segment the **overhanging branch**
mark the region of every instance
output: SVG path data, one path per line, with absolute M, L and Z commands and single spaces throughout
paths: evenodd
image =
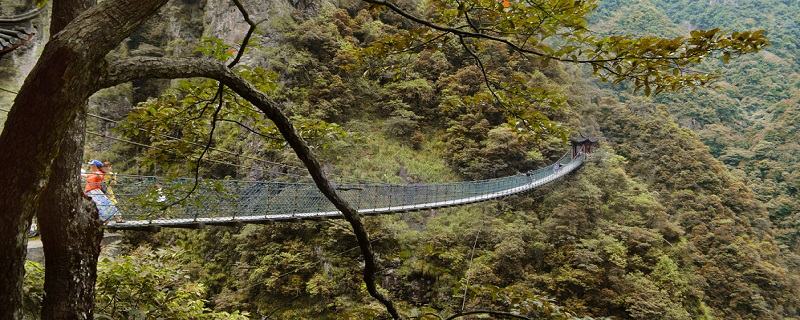
M 369 293 L 383 304 L 395 320 L 401 318 L 392 301 L 378 291 L 375 279 L 377 268 L 371 243 L 367 232 L 356 209 L 337 194 L 333 185 L 323 172 L 321 165 L 305 141 L 299 134 L 289 118 L 264 94 L 257 90 L 254 86 L 217 60 L 192 58 L 172 59 L 148 57 L 138 57 L 107 63 L 103 74 L 98 81 L 102 87 L 109 87 L 140 78 L 164 78 L 169 79 L 199 77 L 211 78 L 228 87 L 263 112 L 275 125 L 305 165 L 320 190 L 344 216 L 351 225 L 356 236 L 365 262 L 363 277 Z

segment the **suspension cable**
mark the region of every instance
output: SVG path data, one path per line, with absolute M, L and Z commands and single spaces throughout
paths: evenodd
M 124 139 L 108 136 L 104 134 L 95 132 L 93 131 L 87 130 L 86 133 L 108 139 L 131 144 L 142 147 L 159 150 L 165 150 L 165 149 L 158 147 L 148 145 Z M 248 169 L 252 169 L 254 167 L 250 167 L 223 161 L 209 158 L 204 158 L 204 161 L 220 164 Z M 279 172 L 279 174 L 303 178 L 308 178 L 308 176 L 288 173 Z M 258 168 L 262 170 L 264 168 Z
M 307 168 L 297 166 L 274 162 L 267 160 L 241 154 L 227 150 L 210 147 L 208 149 L 215 151 L 251 160 L 258 161 L 271 165 L 279 166 L 291 169 L 299 170 L 305 172 L 307 171 Z M 372 182 L 370 183 L 382 183 L 384 182 L 357 178 L 355 179 L 334 174 L 329 174 L 330 176 L 339 178 L 343 181 Z M 182 141 L 194 146 L 200 147 L 204 147 L 206 145 L 184 140 L 180 138 L 167 135 L 162 135 L 166 138 L 177 141 Z M 119 121 L 97 115 L 91 113 L 87 113 L 88 116 L 105 121 L 114 123 L 120 125 Z M 152 129 L 147 131 L 152 133 Z
M 226 150 L 210 147 L 210 149 L 219 152 L 226 154 L 244 158 L 272 165 L 283 167 L 290 169 L 299 170 L 304 172 L 308 169 L 302 167 L 274 162 L 263 159 L 240 154 Z M 87 130 L 87 133 L 107 139 L 153 149 L 164 150 L 163 148 L 156 147 L 124 139 L 112 137 L 107 135 Z M 384 183 L 379 181 L 373 181 L 365 179 L 352 179 L 340 175 L 330 174 L 334 177 L 342 178 L 342 181 L 354 181 L 363 182 Z M 252 169 L 252 167 L 248 167 L 218 160 L 210 159 L 206 158 L 207 161 L 241 168 Z M 114 123 L 120 125 L 119 121 L 97 115 L 91 113 L 87 113 L 88 116 L 98 119 Z M 176 141 L 182 141 L 190 144 L 194 146 L 205 146 L 201 144 L 184 140 L 173 136 L 163 135 L 167 138 Z M 288 176 L 307 178 L 310 176 L 304 175 L 281 172 L 275 172 L 275 173 Z M 4 108 L 0 108 L 0 111 L 9 112 L 11 111 Z M 10 90 L 4 89 L 2 90 L 12 93 L 18 93 Z

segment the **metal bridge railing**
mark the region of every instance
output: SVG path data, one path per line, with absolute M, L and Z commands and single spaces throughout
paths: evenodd
M 200 180 L 195 191 L 187 198 L 175 205 L 169 206 L 186 195 L 195 183 L 195 179 L 179 179 L 167 182 L 159 189 L 157 177 L 146 177 L 118 175 L 116 184 L 111 185 L 117 202 L 116 206 L 125 221 L 121 223 L 109 222 L 108 228 L 132 228 L 150 225 L 171 226 L 196 223 L 247 222 L 331 217 L 341 215 L 314 184 L 225 180 Z M 548 183 L 565 175 L 582 164 L 584 156 L 573 159 L 566 155 L 558 161 L 563 166 L 556 170 L 551 166 L 526 173 L 494 179 L 440 184 L 341 184 L 336 186 L 337 192 L 363 214 L 375 214 L 418 210 L 459 205 L 489 200 L 527 191 Z

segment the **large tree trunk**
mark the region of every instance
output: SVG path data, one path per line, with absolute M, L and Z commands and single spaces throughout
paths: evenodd
M 42 228 L 48 230 L 48 240 L 58 240 L 54 235 L 76 233 L 63 239 L 87 241 L 72 257 L 62 256 L 52 262 L 48 260 L 46 268 L 67 268 L 65 272 L 57 271 L 58 278 L 73 272 L 83 272 L 97 260 L 88 242 L 95 240 L 97 229 L 89 232 L 93 235 L 79 235 L 88 228 L 85 216 L 78 213 L 83 207 L 73 189 L 68 187 L 68 175 L 78 172 L 65 172 L 77 168 L 76 164 L 59 167 L 63 172 L 54 176 L 54 161 L 68 161 L 72 141 L 65 144 L 64 134 L 70 132 L 78 114 L 83 111 L 87 98 L 98 90 L 96 78 L 103 68 L 105 56 L 158 9 L 167 0 L 106 0 L 77 17 L 62 31 L 54 35 L 45 47 L 39 60 L 23 85 L 8 116 L 0 141 L 0 178 L 4 184 L 0 191 L 0 272 L 0 319 L 21 319 L 22 284 L 27 240 L 25 235 L 35 212 L 49 205 L 69 205 L 73 211 L 66 225 L 46 213 Z M 62 279 L 72 284 L 60 290 L 86 290 L 79 282 L 95 276 L 90 274 L 78 279 Z M 53 1 L 56 8 L 69 8 L 80 4 L 82 0 Z M 87 299 L 87 291 L 70 293 L 63 296 Z M 66 192 L 61 195 L 44 196 L 45 192 Z M 82 230 L 72 230 L 77 225 L 81 225 Z M 76 265 L 63 267 L 62 263 Z M 90 253 L 84 257 L 80 252 Z M 58 156 L 64 150 L 63 158 Z
M 96 206 L 89 198 L 83 195 L 78 173 L 82 161 L 86 114 L 83 107 L 76 117 L 61 143 L 61 147 L 53 167 L 49 182 L 40 201 L 37 213 L 45 254 L 45 296 L 42 313 L 42 319 L 93 319 L 94 292 L 97 262 L 103 233 Z
M 83 146 L 85 138 L 86 109 L 83 103 L 64 136 L 53 166 L 52 173 L 37 210 L 45 256 L 45 296 L 42 313 L 42 319 L 93 319 L 94 290 L 97 264 L 102 236 L 101 224 L 98 218 L 96 206 L 82 193 L 78 174 L 83 157 Z M 54 3 L 53 16 L 50 29 L 53 35 L 63 30 L 76 17 L 96 4 L 95 0 L 77 0 L 72 3 L 58 2 Z

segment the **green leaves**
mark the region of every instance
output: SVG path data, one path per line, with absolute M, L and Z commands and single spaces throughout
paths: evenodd
M 95 313 L 98 318 L 113 319 L 157 319 L 161 318 L 180 319 L 247 319 L 247 313 L 212 312 L 206 308 L 204 298 L 206 291 L 205 286 L 190 279 L 180 260 L 183 253 L 174 249 L 154 250 L 140 248 L 130 256 L 122 256 L 115 258 L 105 257 L 99 261 Z
M 200 47 L 196 48 L 195 51 L 211 57 L 217 60 L 224 61 L 232 58 L 236 55 L 237 51 L 236 49 L 231 49 L 229 45 L 225 44 L 220 38 L 215 38 L 203 37 L 201 39 L 201 43 Z
M 587 29 L 587 17 L 598 5 L 593 1 L 542 0 L 524 3 L 477 0 L 465 1 L 437 0 L 431 2 L 428 13 L 423 18 L 432 24 L 427 28 L 399 31 L 376 41 L 361 51 L 361 58 L 384 61 L 382 57 L 411 48 L 426 47 L 437 51 L 451 40 L 441 35 L 451 34 L 469 40 L 462 42 L 463 48 L 481 59 L 490 59 L 481 55 L 489 42 L 498 42 L 507 44 L 511 50 L 540 61 L 545 67 L 550 60 L 591 65 L 594 72 L 601 80 L 614 82 L 633 81 L 637 91 L 643 89 L 644 95 L 656 95 L 665 91 L 675 91 L 683 88 L 709 85 L 720 77 L 714 72 L 701 72 L 690 69 L 710 58 L 720 58 L 726 63 L 733 57 L 758 51 L 769 44 L 763 30 L 738 32 L 725 31 L 717 28 L 709 30 L 693 30 L 689 37 L 663 38 L 649 36 L 635 37 L 631 35 L 598 37 Z
M 25 276 L 23 282 L 23 313 L 27 318 L 36 319 L 40 317 L 41 309 L 45 293 L 44 290 L 44 268 L 40 263 L 27 260 L 25 262 Z
M 658 94 L 665 91 L 676 91 L 683 88 L 709 85 L 720 77 L 716 73 L 702 72 L 689 69 L 710 58 L 719 57 L 726 63 L 731 57 L 756 52 L 770 44 L 761 30 L 752 32 L 732 32 L 712 29 L 710 30 L 693 30 L 688 38 L 680 37 L 669 39 L 653 37 L 612 36 L 593 40 L 587 44 L 594 47 L 593 53 L 588 55 L 589 60 L 584 61 L 592 65 L 594 73 L 602 79 L 618 83 L 624 81 L 634 81 L 636 91 L 644 88 L 644 95 Z
M 498 315 L 505 314 L 511 314 L 534 319 L 579 319 L 576 315 L 568 309 L 556 304 L 554 299 L 542 295 L 536 294 L 528 290 L 514 287 L 507 287 L 503 288 L 492 285 L 473 285 L 467 286 L 470 300 L 480 299 L 487 300 L 487 304 L 494 306 L 498 310 L 503 311 L 492 312 L 490 308 L 484 307 L 480 308 L 487 311 L 482 313 Z M 457 293 L 462 293 L 464 288 L 458 288 Z M 451 317 L 461 318 L 457 313 Z M 469 309 L 464 312 L 469 313 Z
M 257 141 L 268 150 L 284 150 L 286 144 L 281 134 L 271 121 L 265 119 L 263 113 L 248 102 L 227 89 L 221 91 L 218 82 L 210 80 L 178 80 L 177 86 L 164 93 L 159 97 L 140 104 L 130 113 L 119 129 L 127 139 L 152 147 L 147 149 L 147 157 L 142 162 L 164 166 L 172 163 L 180 164 L 183 169 L 187 160 L 196 161 L 211 140 L 209 136 L 214 127 L 215 136 L 211 145 L 211 154 L 205 157 L 213 163 L 237 163 L 235 152 L 241 148 L 243 141 Z M 315 119 L 294 115 L 293 120 L 297 129 L 302 137 L 309 140 L 311 146 L 320 148 L 347 134 L 338 125 Z M 238 67 L 237 72 L 261 91 L 269 95 L 276 95 L 281 89 L 277 82 L 278 74 L 274 71 L 253 67 Z M 228 48 L 216 39 L 205 39 L 204 46 L 199 51 L 223 59 L 230 55 L 223 49 Z M 215 152 L 221 145 L 231 145 L 225 148 L 229 152 Z M 215 121 L 211 116 L 219 109 Z

